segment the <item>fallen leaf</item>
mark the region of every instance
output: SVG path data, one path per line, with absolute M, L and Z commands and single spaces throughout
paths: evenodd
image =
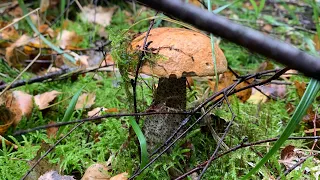
M 278 162 L 284 164 L 287 170 L 293 167 L 296 163 L 300 161 L 307 156 L 305 153 L 300 150 L 296 149 L 295 146 L 289 145 L 288 144 L 281 152 L 281 160 L 278 160 Z M 301 168 L 301 166 L 300 166 L 295 169 L 297 170 Z
M 273 28 L 270 24 L 266 24 L 262 27 L 262 31 L 267 33 L 271 33 Z
M 108 113 L 112 112 L 116 112 L 120 111 L 116 108 L 108 108 L 103 111 L 105 112 L 110 112 Z
M 59 33 L 57 36 L 57 40 L 58 44 L 62 49 L 66 49 L 69 46 L 74 46 L 80 42 L 81 42 L 83 38 L 82 37 L 77 35 L 74 31 L 63 30 L 61 34 Z
M 8 40 L 15 41 L 19 38 L 19 34 L 18 33 L 14 27 L 15 26 L 10 26 L 4 29 L 0 32 L 0 39 L 3 40 Z M 2 21 L 0 21 L 0 29 L 1 29 L 9 24 L 9 23 Z
M 201 5 L 200 1 L 198 0 L 189 0 L 188 2 L 196 6 L 200 7 Z
M 48 107 L 50 102 L 52 102 L 57 96 L 57 95 L 61 94 L 60 92 L 53 90 L 53 91 L 42 93 L 44 94 L 39 94 L 35 96 L 34 97 L 35 104 L 37 105 L 40 110 L 42 110 Z
M 52 39 L 55 35 L 54 29 L 53 31 L 47 24 L 43 24 L 39 26 L 38 29 L 40 33 L 46 35 L 44 34 L 48 34 Z
M 51 127 L 46 129 L 48 137 L 52 138 L 50 137 L 56 137 L 56 133 L 58 132 L 59 128 L 60 127 Z M 53 121 L 51 121 L 47 124 L 52 125 L 50 124 L 55 124 L 55 122 Z
M 5 53 L 6 60 L 10 66 L 16 67 L 20 67 L 24 62 L 24 60 L 28 58 L 28 57 L 16 49 L 18 48 L 27 44 L 28 44 L 31 38 L 30 37 L 26 35 L 22 35 L 16 42 L 12 44 L 8 47 L 6 49 L 6 55 Z
M 61 175 L 56 171 L 53 171 L 51 170 L 40 176 L 38 180 L 75 180 L 73 176 Z
M 96 108 L 95 108 L 92 110 L 88 112 L 88 117 L 92 117 L 99 116 L 103 113 L 101 112 L 107 109 L 103 107 L 98 107 Z
M 110 175 L 109 177 L 108 172 L 109 168 L 106 166 L 102 164 L 98 163 L 96 163 L 87 168 L 82 178 L 82 180 L 92 180 L 101 179 L 108 180 L 110 179 Z
M 110 178 L 110 180 L 127 180 L 128 178 L 128 173 L 124 172 L 124 173 L 119 174 Z
M 306 89 L 306 84 L 307 83 L 303 82 L 294 81 L 294 84 L 296 88 L 298 95 L 300 98 L 301 99 Z
M 320 48 L 320 40 L 317 34 L 315 34 L 313 40 L 313 41 L 315 45 L 316 50 L 318 50 L 319 52 Z
M 4 135 L 8 129 L 9 128 L 10 128 L 13 123 L 13 118 L 14 114 L 6 107 L 4 102 L 1 102 L 0 103 L 0 115 L 1 113 L 0 120 L 0 135 Z M 1 98 L 0 100 L 1 101 Z
M 47 11 L 48 8 L 50 4 L 50 1 L 48 0 L 41 0 L 40 5 L 40 12 L 43 13 L 46 11 Z
M 96 97 L 94 93 L 83 93 L 79 98 L 76 105 L 75 109 L 78 109 L 76 110 L 84 108 L 86 109 L 89 108 L 94 104 L 95 100 Z
M 282 78 L 286 80 L 287 82 L 288 80 L 292 75 L 297 74 L 298 74 L 298 71 L 296 70 L 291 69 L 289 70 L 285 73 L 280 76 Z
M 222 75 L 221 74 L 219 78 L 218 91 L 219 91 L 229 86 L 234 83 L 234 80 L 236 80 L 235 74 L 234 76 L 233 73 L 229 71 L 226 71 L 228 72 L 224 72 Z M 242 102 L 246 102 L 250 97 L 252 93 L 252 88 L 250 88 L 243 91 L 236 93 L 236 95 Z M 243 82 L 236 86 L 236 90 L 240 89 L 248 85 L 250 85 L 249 84 L 251 80 L 248 82 Z M 209 80 L 208 83 L 210 88 L 213 90 L 215 89 L 215 80 Z
M 269 61 L 265 61 L 261 63 L 256 71 L 256 72 L 260 72 L 268 70 L 270 70 L 274 69 L 274 65 Z
M 248 100 L 248 102 L 252 103 L 253 104 L 258 104 L 265 103 L 268 99 L 265 95 L 255 89 L 253 89 L 252 94 Z
M 22 116 L 28 116 L 31 114 L 33 106 L 32 97 L 32 95 L 30 95 L 24 92 L 20 91 L 13 91 L 12 93 L 8 93 L 5 95 L 6 101 L 6 106 L 13 114 L 12 121 L 13 119 L 13 125 L 15 126 L 19 123 L 22 118 Z
M 81 19 L 85 21 L 87 21 L 91 23 L 95 23 L 100 25 L 104 27 L 109 26 L 111 21 L 114 11 L 115 13 L 116 7 L 109 8 L 105 8 L 100 6 L 96 6 L 90 5 L 89 6 L 85 6 L 83 7 L 83 11 L 80 15 Z

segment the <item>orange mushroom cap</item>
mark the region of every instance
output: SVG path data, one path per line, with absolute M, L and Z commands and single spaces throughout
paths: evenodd
M 180 28 L 174 28 L 165 27 L 161 28 L 156 28 L 151 30 L 147 40 L 151 42 L 147 49 L 161 56 L 154 64 L 147 62 L 141 67 L 141 73 L 151 75 L 155 75 L 159 77 L 168 77 L 174 75 L 178 78 L 188 76 L 211 76 L 215 75 L 212 57 L 211 45 L 210 38 L 203 34 L 191 30 Z M 225 72 L 227 69 L 227 61 L 222 51 L 216 43 L 215 45 L 215 54 L 218 74 Z M 131 43 L 131 48 L 135 50 L 142 50 L 143 43 L 146 33 L 143 33 L 134 39 Z

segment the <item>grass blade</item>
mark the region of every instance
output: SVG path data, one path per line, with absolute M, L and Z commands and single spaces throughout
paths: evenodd
M 140 169 L 144 168 L 148 162 L 148 158 L 147 145 L 145 137 L 139 126 L 136 122 L 132 117 L 130 117 L 129 122 L 137 136 L 139 141 L 141 153 L 141 160 Z
M 236 1 L 235 1 L 231 3 L 224 5 L 214 10 L 213 9 L 213 13 L 218 14 L 222 11 L 234 4 L 243 0 L 238 0 Z
M 65 122 L 70 121 L 71 118 L 75 107 L 79 97 L 81 93 L 83 88 L 81 88 L 81 89 L 77 91 L 77 92 L 73 97 L 71 100 L 71 101 L 67 109 L 61 122 Z M 59 137 L 61 133 L 62 133 L 65 128 L 65 126 L 62 127 L 61 126 L 58 132 L 56 137 Z

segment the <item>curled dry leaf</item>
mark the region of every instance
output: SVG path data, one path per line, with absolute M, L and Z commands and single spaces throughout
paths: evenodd
M 59 128 L 60 127 L 51 127 L 46 129 L 48 137 L 55 137 L 57 132 L 58 132 Z M 56 123 L 54 121 L 50 121 L 49 124 L 49 125 L 54 124 Z
M 89 22 L 98 24 L 104 27 L 109 26 L 111 21 L 114 11 L 115 13 L 116 7 L 109 8 L 105 8 L 100 6 L 96 6 L 90 5 L 89 6 L 85 6 L 83 7 L 83 11 L 80 15 L 81 19 Z
M 92 110 L 88 112 L 88 117 L 92 117 L 99 116 L 103 113 L 101 112 L 106 110 L 106 108 L 102 107 L 98 107 L 96 108 L 95 108 Z
M 82 178 L 82 180 L 94 180 L 99 179 L 108 180 L 110 179 L 110 175 L 109 177 L 108 172 L 109 168 L 103 164 L 98 163 L 91 165 L 85 172 L 85 173 Z
M 6 49 L 6 55 L 5 53 L 6 60 L 10 66 L 16 67 L 20 67 L 23 63 L 25 59 L 27 59 L 26 55 L 25 55 L 18 50 L 17 48 L 25 45 L 29 42 L 31 38 L 30 37 L 26 35 L 22 35 L 16 42 L 12 44 L 8 47 Z
M 0 115 L 1 113 L 0 120 L 0 135 L 4 135 L 5 133 L 12 124 L 13 122 L 13 118 L 12 118 L 14 115 L 6 106 L 3 100 L 2 103 L 0 98 Z
M 199 0 L 189 0 L 188 2 L 196 6 L 201 6 L 201 4 Z
M 305 90 L 306 90 L 306 84 L 307 83 L 303 82 L 294 81 L 294 84 L 296 88 L 298 95 L 300 98 L 301 99 L 303 95 Z
M 112 112 L 118 112 L 118 109 L 116 108 L 110 108 L 99 107 L 95 108 L 92 110 L 88 112 L 88 117 L 100 116 L 102 113 L 103 112 L 111 113 Z
M 79 36 L 73 31 L 63 30 L 61 34 L 59 33 L 57 36 L 57 41 L 59 46 L 63 49 L 67 49 L 68 47 L 72 47 L 76 45 L 77 43 L 81 42 L 83 38 Z
M 34 97 L 35 104 L 37 105 L 40 110 L 42 110 L 48 107 L 50 102 L 54 100 L 55 99 L 57 95 L 61 94 L 60 92 L 53 90 L 53 91 L 42 93 L 44 94 L 39 94 L 35 96 Z
M 13 115 L 11 120 L 13 120 L 13 125 L 15 126 L 19 123 L 22 118 L 22 116 L 28 116 L 31 114 L 33 106 L 32 97 L 32 95 L 30 95 L 24 92 L 20 91 L 13 91 L 12 93 L 8 93 L 4 96 L 6 101 L 6 106 Z
M 124 172 L 124 173 L 119 174 L 110 178 L 110 180 L 127 180 L 128 178 L 128 173 Z
M 86 109 L 89 108 L 94 104 L 95 100 L 96 97 L 94 93 L 83 93 L 79 98 L 76 105 L 75 109 L 78 109 L 76 110 L 84 108 Z
M 219 91 L 229 86 L 234 83 L 234 80 L 236 80 L 235 74 L 234 76 L 233 73 L 229 71 L 225 72 L 219 77 L 218 91 Z M 252 90 L 250 87 L 249 89 L 236 93 L 236 95 L 242 102 L 246 102 L 249 98 L 251 96 Z M 249 82 L 243 82 L 238 85 L 235 89 L 240 89 L 248 85 L 252 81 L 247 81 Z M 211 89 L 214 90 L 215 88 L 215 80 L 209 80 L 208 83 Z
M 54 29 L 53 31 L 47 24 L 43 24 L 39 26 L 38 29 L 41 34 L 46 34 L 50 36 L 52 39 L 55 35 Z
M 258 104 L 265 103 L 268 99 L 265 95 L 255 89 L 253 89 L 252 94 L 248 100 L 248 102 L 252 103 L 253 104 Z
M 307 157 L 307 154 L 306 154 L 302 151 L 295 148 L 295 146 L 289 145 L 288 144 L 281 152 L 281 160 L 278 160 L 278 162 L 284 164 L 286 168 L 286 169 L 290 169 L 292 167 L 298 162 L 302 160 L 303 158 Z M 297 170 L 301 168 L 297 167 Z
M 19 34 L 18 33 L 14 27 L 15 26 L 10 26 L 0 32 L 0 39 L 5 40 L 9 40 L 14 41 L 19 38 Z M 0 21 L 0 29 L 8 25 L 9 23 L 2 21 Z
M 50 1 L 48 0 L 41 0 L 40 7 L 40 11 L 41 13 L 45 12 L 48 8 L 50 4 Z
M 76 180 L 72 177 L 74 176 L 60 175 L 57 171 L 53 171 L 51 170 L 40 176 L 38 180 Z

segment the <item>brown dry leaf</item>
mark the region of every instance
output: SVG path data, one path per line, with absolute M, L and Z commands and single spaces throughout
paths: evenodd
M 186 81 L 187 79 L 186 83 L 187 87 L 191 88 L 189 87 L 194 86 L 194 82 L 192 78 L 193 77 L 186 77 Z
M 196 6 L 199 6 L 200 8 L 201 4 L 199 1 L 199 0 L 189 0 L 188 2 Z
M 77 35 L 74 31 L 63 30 L 61 34 L 59 33 L 57 36 L 57 40 L 58 44 L 62 49 L 66 49 L 69 46 L 74 46 L 78 43 L 82 41 L 83 38 L 82 37 Z
M 107 109 L 103 111 L 109 113 L 112 112 L 118 112 L 120 111 L 116 108 L 107 108 Z
M 108 172 L 109 168 L 106 166 L 102 164 L 98 163 L 96 163 L 87 168 L 84 175 L 83 174 L 82 180 L 94 180 L 99 179 L 104 180 L 108 180 L 110 179 L 110 175 L 109 177 Z
M 98 24 L 104 27 L 109 26 L 111 21 L 114 11 L 115 13 L 116 7 L 109 8 L 105 8 L 100 6 L 96 6 L 90 5 L 89 6 L 85 6 L 83 7 L 83 11 L 80 15 L 81 19 L 89 22 Z
M 300 98 L 301 99 L 306 89 L 306 84 L 307 83 L 303 82 L 294 81 L 294 84 L 296 88 L 298 95 Z
M 23 12 L 18 3 L 16 2 L 15 2 L 9 7 L 8 8 L 8 14 L 16 18 L 18 17 L 22 17 L 23 13 Z
M 320 48 L 320 40 L 317 34 L 315 34 L 313 40 L 313 41 L 315 45 L 316 50 L 318 50 L 319 52 Z
M 128 178 L 128 173 L 124 172 L 124 173 L 119 174 L 110 178 L 110 180 L 127 180 Z
M 286 169 L 290 169 L 292 167 L 298 162 L 302 160 L 304 158 L 308 156 L 303 152 L 300 150 L 298 150 L 294 147 L 296 146 L 288 145 L 281 151 L 281 160 L 278 160 L 278 162 L 284 164 L 286 168 Z M 299 169 L 298 167 L 297 169 Z
M 292 75 L 297 74 L 298 74 L 298 71 L 296 70 L 291 69 L 289 70 L 284 74 L 280 76 L 282 78 L 287 81 L 290 81 L 288 80 Z
M 35 96 L 34 97 L 35 104 L 37 105 L 40 110 L 42 110 L 48 107 L 50 102 L 54 100 L 55 99 L 57 95 L 61 94 L 62 93 L 54 90 L 53 91 L 42 93 L 44 94 L 39 94 Z
M 19 67 L 20 67 L 23 62 L 24 64 L 24 60 L 27 59 L 27 56 L 21 53 L 21 51 L 18 51 L 17 48 L 25 45 L 29 42 L 31 38 L 30 37 L 26 35 L 22 35 L 16 42 L 12 44 L 8 47 L 6 49 L 6 55 L 5 53 L 6 60 L 10 66 Z
M 38 180 L 76 180 L 72 177 L 74 176 L 60 175 L 57 171 L 53 171 L 51 170 L 40 176 Z
M 274 65 L 269 61 L 265 61 L 261 63 L 256 71 L 256 72 L 260 72 L 268 70 L 270 70 L 274 69 Z
M 258 104 L 265 103 L 268 99 L 265 95 L 255 89 L 253 89 L 252 94 L 248 100 L 248 102 L 252 103 L 253 104 Z
M 22 118 L 22 116 L 28 116 L 31 114 L 33 106 L 32 97 L 32 95 L 30 95 L 24 92 L 20 91 L 14 91 L 11 93 L 9 93 L 5 95 L 6 102 L 6 106 L 13 114 L 12 118 L 13 122 L 14 127 L 15 126 L 19 123 Z
M 75 109 L 78 109 L 76 110 L 84 108 L 86 109 L 89 108 L 95 103 L 95 99 L 96 97 L 94 93 L 83 93 L 79 98 L 76 105 Z
M 262 31 L 267 33 L 271 33 L 273 28 L 270 24 L 266 24 L 262 27 Z
M 10 40 L 14 41 L 18 39 L 19 38 L 19 34 L 18 33 L 14 27 L 15 26 L 10 26 L 0 32 L 0 39 L 5 40 Z M 2 21 L 0 21 L 0 29 L 4 27 L 9 24 L 9 23 Z
M 226 73 L 225 71 L 222 75 L 221 74 L 219 78 L 218 91 L 219 91 L 229 86 L 235 82 L 233 81 L 237 79 L 236 78 L 233 74 L 232 72 L 228 71 Z M 252 89 L 250 87 L 249 89 L 236 93 L 236 95 L 242 102 L 246 102 L 250 97 L 252 93 Z M 239 84 L 235 89 L 240 89 L 250 84 L 247 82 L 243 82 Z M 215 80 L 211 81 L 210 79 L 208 82 L 208 83 L 211 89 L 214 90 L 215 88 Z
M 13 118 L 14 114 L 7 108 L 5 104 L 5 100 L 0 97 L 0 115 L 1 113 L 0 120 L 0 135 L 4 135 L 8 129 L 13 123 Z
M 110 108 L 99 107 L 95 108 L 92 110 L 88 112 L 88 117 L 90 117 L 101 116 L 102 114 L 102 112 L 106 112 L 109 113 L 114 112 L 118 112 L 118 109 L 116 108 Z
M 54 29 L 53 31 L 47 24 L 43 24 L 39 26 L 38 29 L 41 34 L 48 34 L 52 39 L 55 35 Z
M 41 0 L 40 7 L 40 11 L 41 13 L 45 12 L 48 8 L 50 4 L 50 1 L 48 0 Z
M 59 128 L 60 127 L 51 127 L 46 129 L 47 133 L 47 136 L 50 137 L 56 137 L 56 133 L 58 132 Z M 54 124 L 56 123 L 54 121 L 50 121 L 49 124 L 49 125 Z
M 106 108 L 102 107 L 98 107 L 96 108 L 95 108 L 92 110 L 88 112 L 88 117 L 92 117 L 99 116 L 103 113 L 101 112 L 107 110 Z

